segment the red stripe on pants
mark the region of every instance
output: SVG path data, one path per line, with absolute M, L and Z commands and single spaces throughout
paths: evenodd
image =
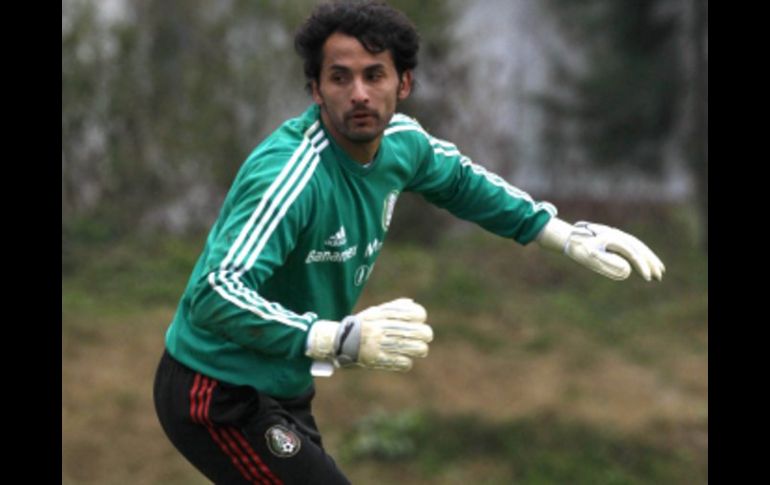
M 248 452 L 252 459 L 259 467 L 263 474 L 270 478 L 276 485 L 283 485 L 282 481 L 274 475 L 266 465 L 260 458 L 242 434 L 236 429 L 231 427 L 230 430 L 235 436 L 243 448 Z
M 246 480 L 250 483 L 266 485 L 272 485 L 270 481 L 260 474 L 253 462 L 249 462 L 249 456 L 239 447 L 237 442 L 227 434 L 225 429 L 216 427 L 210 419 L 209 413 L 214 388 L 217 386 L 218 382 L 200 374 L 196 374 L 194 382 L 190 392 L 191 402 L 190 411 L 193 422 L 205 425 L 212 438 Z M 257 457 L 257 463 L 262 471 L 266 470 L 272 480 L 277 480 L 269 470 Z M 247 450 L 252 451 L 247 443 Z
M 197 394 L 200 384 L 201 378 L 201 374 L 196 373 L 193 385 L 190 391 L 190 416 L 194 423 L 201 423 L 196 419 L 197 403 Z

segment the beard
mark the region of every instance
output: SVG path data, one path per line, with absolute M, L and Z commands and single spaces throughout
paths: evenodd
M 369 143 L 381 136 L 388 124 L 392 115 L 388 116 L 384 116 L 375 110 L 365 107 L 355 107 L 339 116 L 334 115 L 324 106 L 327 116 L 335 131 L 352 143 Z

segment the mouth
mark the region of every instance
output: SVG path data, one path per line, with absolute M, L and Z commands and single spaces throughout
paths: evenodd
M 370 111 L 356 111 L 348 115 L 348 119 L 350 119 L 356 122 L 364 122 L 368 120 L 374 120 L 378 118 L 377 113 Z

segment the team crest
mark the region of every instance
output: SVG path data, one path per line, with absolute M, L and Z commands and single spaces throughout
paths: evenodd
M 268 448 L 274 455 L 280 458 L 288 458 L 297 454 L 301 447 L 301 442 L 298 436 L 292 431 L 281 425 L 275 425 L 268 429 L 265 435 Z
M 398 198 L 399 192 L 396 190 L 392 190 L 386 197 L 384 201 L 383 207 L 382 220 L 382 226 L 385 231 L 387 231 L 392 219 L 393 212 Z

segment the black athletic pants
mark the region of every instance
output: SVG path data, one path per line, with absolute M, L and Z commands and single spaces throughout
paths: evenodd
M 315 393 L 314 389 L 296 398 L 287 400 L 270 397 L 247 386 L 235 386 L 200 374 L 178 362 L 165 351 L 156 373 L 154 387 L 155 406 L 161 425 L 172 443 L 195 467 L 216 484 L 241 484 L 246 483 L 270 485 L 285 484 L 350 484 L 333 460 L 323 449 L 320 435 L 311 412 L 311 402 Z

